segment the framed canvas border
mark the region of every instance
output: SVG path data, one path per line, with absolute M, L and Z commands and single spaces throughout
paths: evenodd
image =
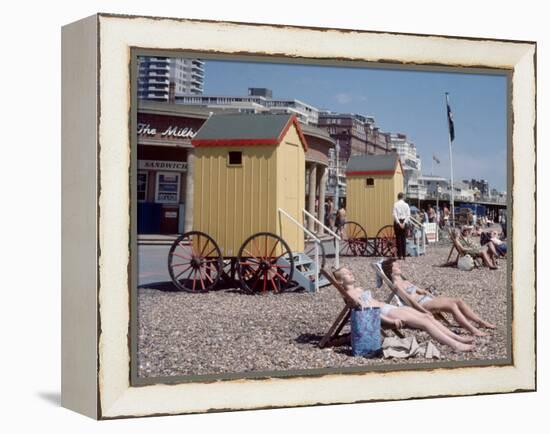
M 95 395 L 87 384 L 84 393 L 95 398 L 96 414 L 87 406 L 84 413 L 103 419 L 154 415 L 372 401 L 497 393 L 536 390 L 535 282 L 536 212 L 535 195 L 536 129 L 536 44 L 532 42 L 485 40 L 466 38 L 248 24 L 98 14 L 97 19 L 97 169 L 95 173 L 97 184 L 97 261 L 97 318 L 81 326 L 94 329 L 97 347 Z M 310 377 L 243 379 L 131 386 L 130 310 L 131 266 L 130 208 L 131 130 L 130 126 L 131 100 L 130 76 L 132 47 L 234 55 L 255 53 L 260 56 L 278 56 L 292 59 L 345 60 L 384 64 L 418 65 L 428 67 L 455 67 L 508 69 L 512 71 L 512 142 L 515 146 L 510 156 L 512 173 L 508 180 L 521 179 L 508 188 L 514 199 L 510 228 L 515 246 L 511 279 L 513 288 L 521 288 L 521 297 L 514 291 L 512 310 L 513 365 L 503 366 L 442 368 L 410 371 L 328 374 Z M 88 337 L 83 344 L 63 340 L 69 354 L 76 351 L 80 345 L 89 345 L 93 338 Z M 77 395 L 63 404 L 73 408 Z M 64 329 L 72 326 L 73 319 L 64 322 Z M 68 378 L 66 390 L 72 390 L 72 379 Z M 75 301 L 71 300 L 66 309 L 70 310 Z

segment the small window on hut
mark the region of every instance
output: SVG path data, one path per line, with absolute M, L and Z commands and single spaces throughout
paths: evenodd
M 374 187 L 374 178 L 366 178 L 366 187 Z
M 231 166 L 238 166 L 242 165 L 242 152 L 232 151 L 228 153 L 228 165 Z

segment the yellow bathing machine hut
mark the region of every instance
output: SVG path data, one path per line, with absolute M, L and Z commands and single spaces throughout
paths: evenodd
M 169 253 L 168 266 L 173 283 L 177 288 L 192 292 L 200 292 L 214 289 L 221 279 L 238 282 L 245 291 L 252 293 L 271 291 L 280 292 L 296 285 L 296 279 L 302 264 L 296 252 L 304 253 L 304 233 L 298 224 L 303 224 L 302 211 L 305 204 L 305 155 L 307 143 L 295 116 L 286 114 L 232 114 L 213 114 L 203 125 L 192 140 L 194 149 L 193 230 L 182 235 L 175 241 Z
M 403 191 L 403 170 L 398 155 L 393 153 L 384 155 L 363 155 L 350 157 L 346 169 L 347 190 L 346 203 L 346 222 L 341 230 L 342 242 L 341 255 L 360 255 L 393 256 L 395 247 L 395 238 L 392 213 L 393 205 L 397 198 L 398 193 Z

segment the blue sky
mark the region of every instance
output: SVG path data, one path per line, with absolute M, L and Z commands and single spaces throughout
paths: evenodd
M 422 159 L 423 173 L 430 174 L 432 165 L 432 154 L 436 154 L 441 162 L 440 166 L 434 163 L 433 173 L 450 177 L 448 137 L 444 94 L 448 91 L 455 124 L 455 138 L 453 146 L 453 156 L 455 179 L 483 178 L 488 180 L 491 187 L 506 191 L 506 149 L 507 133 L 506 96 L 507 84 L 505 75 L 447 73 L 343 67 L 313 66 L 255 62 L 215 61 L 207 60 L 205 64 L 205 95 L 246 96 L 248 87 L 266 87 L 272 89 L 274 98 L 293 98 L 323 109 L 341 112 L 351 112 L 374 117 L 378 126 L 384 131 L 405 133 L 416 146 Z

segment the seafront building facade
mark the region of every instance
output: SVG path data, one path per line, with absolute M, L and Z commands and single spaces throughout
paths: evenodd
M 249 88 L 246 96 L 201 95 L 176 95 L 175 104 L 192 105 L 221 109 L 238 110 L 239 112 L 248 114 L 265 112 L 272 113 L 291 114 L 295 115 L 302 124 L 317 125 L 319 110 L 313 106 L 296 99 L 274 99 L 272 90 L 265 88 Z
M 343 113 L 327 111 L 319 112 L 318 126 L 327 131 L 339 146 L 339 158 L 345 166 L 349 157 L 357 155 L 382 155 L 390 152 L 389 143 L 390 134 L 382 132 L 375 124 L 374 117 L 369 117 L 354 113 Z
M 421 174 L 421 159 L 417 152 L 416 145 L 408 140 L 406 134 L 400 133 L 392 133 L 390 136 L 390 148 L 398 154 L 404 171 L 404 187 L 407 197 L 422 200 L 426 197 L 426 188 L 419 180 Z

